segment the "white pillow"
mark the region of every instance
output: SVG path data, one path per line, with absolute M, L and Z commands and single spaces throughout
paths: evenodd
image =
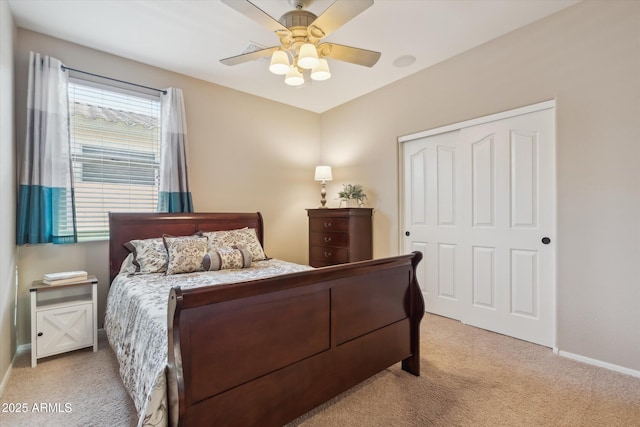
M 128 274 L 133 273 L 136 271 L 136 267 L 133 263 L 134 257 L 133 253 L 129 253 L 128 255 L 122 263 L 119 272 L 119 274 Z

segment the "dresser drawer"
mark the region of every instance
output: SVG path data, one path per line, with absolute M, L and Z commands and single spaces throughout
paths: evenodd
M 345 232 L 349 230 L 349 223 L 348 219 L 344 218 L 318 217 L 320 218 L 310 218 L 310 231 L 315 232 Z
M 323 263 L 334 264 L 346 263 L 349 261 L 348 254 L 348 250 L 343 248 L 339 248 L 316 246 L 312 246 L 310 249 L 310 257 L 312 261 L 316 260 Z
M 343 247 L 347 247 L 349 242 L 348 233 L 330 232 L 311 232 L 310 235 L 310 242 L 309 242 L 311 246 L 324 246 Z
M 372 217 L 373 209 L 369 208 L 318 208 L 316 209 L 307 209 L 309 221 L 308 239 L 309 255 L 309 264 L 313 267 L 319 267 L 365 260 L 372 258 Z

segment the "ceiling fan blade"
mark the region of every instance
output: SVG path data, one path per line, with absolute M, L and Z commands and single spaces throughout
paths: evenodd
M 220 62 L 225 65 L 232 66 L 251 61 L 260 59 L 265 57 L 272 56 L 273 52 L 279 49 L 279 47 L 272 47 L 235 56 L 227 58 L 221 59 Z
M 310 24 L 308 30 L 312 37 L 319 39 L 325 37 L 339 28 L 347 22 L 371 6 L 375 2 L 372 0 L 337 0 L 317 18 Z
M 223 3 L 274 32 L 284 31 L 289 34 L 289 30 L 278 21 L 269 15 L 261 9 L 249 1 L 247 0 L 221 0 Z
M 320 56 L 364 66 L 368 67 L 372 67 L 376 64 L 382 54 L 379 52 L 358 48 L 332 43 L 323 43 L 319 45 L 317 49 Z

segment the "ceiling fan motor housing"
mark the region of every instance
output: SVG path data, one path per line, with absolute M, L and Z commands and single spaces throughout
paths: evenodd
M 291 30 L 292 28 L 299 27 L 303 27 L 306 29 L 317 17 L 316 15 L 308 11 L 304 10 L 293 10 L 286 13 L 280 17 L 279 21 L 282 25 Z
M 314 41 L 308 32 L 308 28 L 318 17 L 314 14 L 305 10 L 291 10 L 280 17 L 279 22 L 290 31 L 290 35 L 286 34 L 280 35 L 282 45 L 287 48 L 294 48 L 296 52 L 297 52 L 302 44 L 309 42 L 315 44 L 317 43 L 317 39 Z

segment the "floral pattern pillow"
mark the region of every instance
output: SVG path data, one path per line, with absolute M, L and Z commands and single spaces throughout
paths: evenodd
M 168 256 L 168 262 L 166 272 L 167 275 L 196 272 L 203 270 L 203 260 L 207 252 L 208 246 L 206 237 L 195 236 L 177 237 L 164 236 L 163 238 Z
M 123 245 L 133 253 L 133 263 L 136 273 L 159 273 L 166 272 L 168 261 L 168 255 L 162 238 L 151 238 L 153 239 L 131 240 Z
M 234 269 L 247 268 L 251 266 L 252 258 L 251 252 L 242 245 L 238 245 L 235 247 L 221 247 L 208 252 L 204 257 L 202 264 L 204 271 L 214 271 L 228 269 Z
M 264 260 L 267 258 L 257 236 L 255 228 L 244 228 L 243 229 L 208 232 L 204 232 L 201 234 L 209 239 L 209 252 L 217 250 L 219 248 L 226 248 L 240 245 L 250 251 L 252 256 L 253 261 L 259 261 Z

